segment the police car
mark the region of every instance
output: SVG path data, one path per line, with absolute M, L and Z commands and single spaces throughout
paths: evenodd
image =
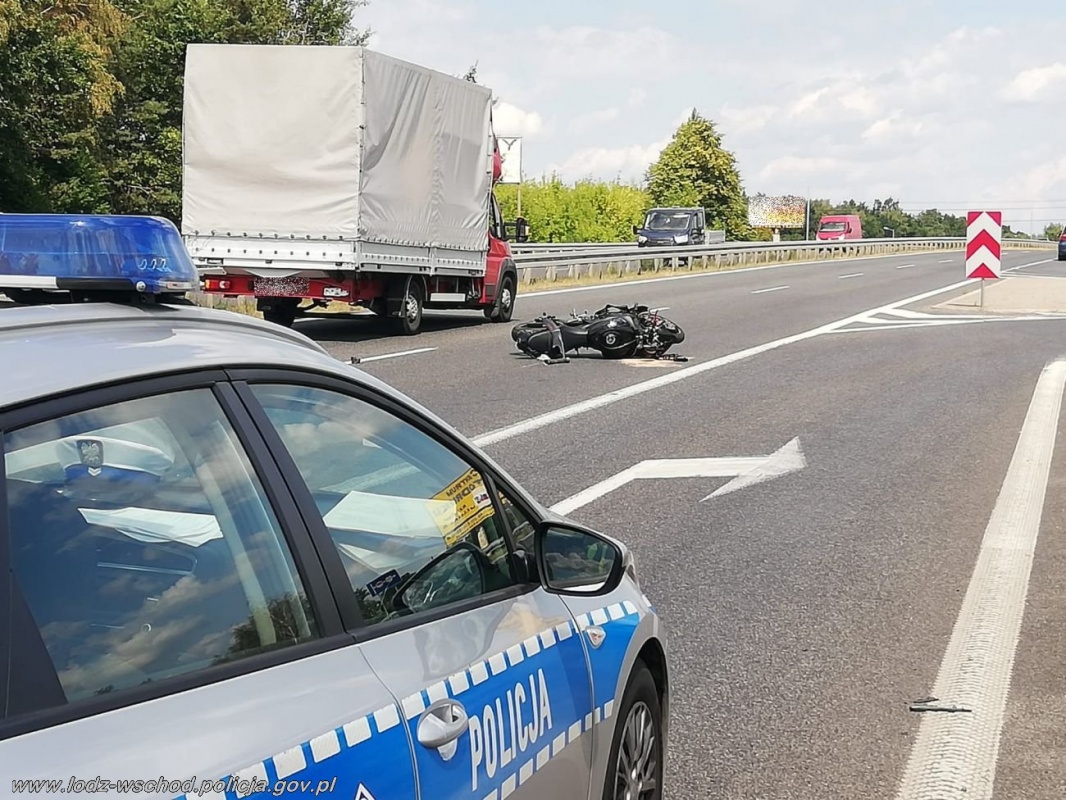
M 0 779 L 4 796 L 90 795 L 156 798 L 320 797 L 378 800 L 660 798 L 668 728 L 669 684 L 663 625 L 638 584 L 633 558 L 622 544 L 549 512 L 483 453 L 427 410 L 292 330 L 226 311 L 198 308 L 184 297 L 200 285 L 175 226 L 153 217 L 0 215 L 0 291 L 20 304 L 0 310 L 0 604 Z

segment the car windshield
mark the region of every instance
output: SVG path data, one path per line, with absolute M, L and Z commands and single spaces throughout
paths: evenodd
M 837 221 L 833 222 L 829 222 L 823 223 L 820 229 L 823 232 L 839 232 L 844 231 L 846 227 L 846 223 L 841 221 Z
M 651 212 L 647 217 L 644 228 L 650 231 L 683 231 L 689 228 L 692 214 L 687 212 Z

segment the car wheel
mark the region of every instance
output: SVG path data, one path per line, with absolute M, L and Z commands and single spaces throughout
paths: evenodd
M 608 763 L 608 771 L 604 785 L 603 800 L 661 800 L 663 793 L 663 762 L 662 710 L 653 677 L 644 663 L 639 661 L 628 683 L 618 713 L 615 732 Z

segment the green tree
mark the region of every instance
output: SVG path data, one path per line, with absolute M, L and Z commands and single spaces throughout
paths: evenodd
M 1043 231 L 1045 239 L 1054 240 L 1058 240 L 1063 232 L 1063 225 L 1056 223 L 1049 223 Z
M 708 228 L 726 231 L 727 240 L 749 239 L 752 233 L 747 218 L 747 204 L 735 156 L 723 147 L 721 136 L 712 122 L 702 117 L 694 110 L 689 120 L 683 123 L 647 173 L 648 192 L 655 206 L 703 207 L 706 211 Z
M 183 81 L 187 43 L 352 45 L 365 43 L 370 31 L 356 31 L 351 17 L 368 0 L 118 0 L 136 21 L 118 53 L 116 73 L 126 87 L 125 95 L 106 125 L 106 163 L 110 181 L 110 204 L 119 213 L 154 213 L 180 223 Z
M 111 112 L 123 89 L 109 69 L 113 52 L 129 21 L 109 0 L 42 2 L 35 0 L 0 0 L 0 211 L 51 211 L 58 212 L 106 210 L 107 192 L 105 174 L 95 154 L 98 145 L 97 124 Z
M 647 193 L 638 186 L 614 182 L 583 180 L 567 186 L 556 175 L 538 180 L 524 182 L 521 188 L 522 214 L 530 225 L 531 242 L 620 242 L 633 240 L 632 227 L 640 222 L 651 203 Z M 496 193 L 505 219 L 512 220 L 517 216 L 517 185 L 497 185 Z

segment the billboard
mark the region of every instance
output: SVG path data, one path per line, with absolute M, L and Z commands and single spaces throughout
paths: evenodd
M 771 228 L 804 228 L 806 224 L 807 201 L 805 197 L 791 196 L 769 196 L 760 194 L 748 199 L 748 220 L 750 225 L 754 227 Z
M 497 141 L 503 163 L 500 184 L 522 184 L 522 137 L 497 136 Z

